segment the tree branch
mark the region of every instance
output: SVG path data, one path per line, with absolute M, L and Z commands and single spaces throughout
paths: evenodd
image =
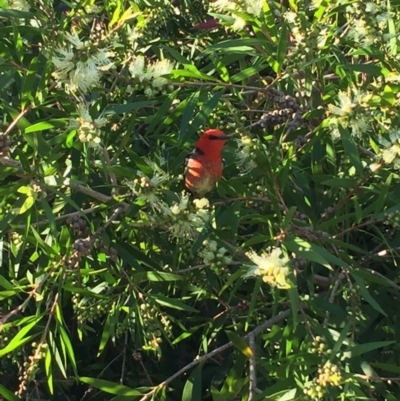
M 200 357 L 199 357 L 184 367 L 164 381 L 155 387 L 148 393 L 143 396 L 139 401 L 145 401 L 152 397 L 153 394 L 159 389 L 167 385 L 184 373 L 199 364 L 232 347 L 234 343 L 229 342 Z M 249 333 L 242 338 L 245 340 L 249 340 L 252 335 L 254 337 L 268 328 L 281 321 L 288 317 L 290 313 L 290 309 L 288 309 L 273 317 L 262 324 L 258 326 Z

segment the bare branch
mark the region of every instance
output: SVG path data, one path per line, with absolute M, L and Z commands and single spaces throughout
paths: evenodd
M 187 371 L 211 358 L 220 353 L 232 347 L 234 343 L 229 342 L 200 357 L 197 358 L 164 381 L 155 387 L 149 392 L 142 397 L 139 401 L 144 401 L 149 400 L 156 391 L 166 386 Z M 250 336 L 254 336 L 254 337 L 268 328 L 272 327 L 275 324 L 287 318 L 290 313 L 290 309 L 288 309 L 273 317 L 257 327 L 249 333 L 242 338 L 245 340 L 249 340 Z

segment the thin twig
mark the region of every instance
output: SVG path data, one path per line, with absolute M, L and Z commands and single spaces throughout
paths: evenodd
M 0 333 L 2 329 L 2 327 L 12 316 L 16 314 L 24 308 L 29 302 L 34 295 L 35 293 L 36 288 L 30 292 L 28 298 L 21 304 L 4 316 L 0 319 Z
M 118 184 L 117 179 L 115 174 L 109 171 L 108 172 L 112 186 L 113 184 L 114 190 L 114 194 L 116 197 L 119 193 L 118 188 Z M 111 167 L 111 162 L 109 154 L 106 148 L 103 148 L 103 156 L 106 163 L 108 167 Z
M 353 375 L 364 380 L 371 381 L 377 381 L 396 382 L 400 382 L 400 377 L 387 377 L 373 376 L 358 374 Z
M 98 200 L 103 203 L 106 203 L 113 199 L 113 197 L 101 193 L 92 189 L 79 184 L 69 183 L 69 187 L 74 190 L 82 193 L 93 198 Z M 0 164 L 8 166 L 17 168 L 24 173 L 21 163 L 13 159 L 6 157 L 0 157 Z M 121 205 L 128 207 L 129 205 L 122 201 Z
M 113 199 L 112 197 L 98 192 L 92 189 L 79 184 L 76 184 L 70 183 L 69 187 L 72 189 L 89 196 L 103 203 L 106 203 Z
M 24 115 L 28 113 L 30 110 L 34 108 L 35 107 L 31 104 L 25 109 L 21 111 L 13 121 L 12 121 L 3 134 L 3 135 L 7 135 L 14 127 Z
M 365 270 L 370 272 L 372 274 L 379 277 L 380 278 L 386 281 L 391 286 L 399 291 L 400 291 L 400 286 L 398 285 L 393 281 L 386 277 L 380 273 L 371 269 L 366 268 Z
M 354 187 L 340 200 L 331 208 L 330 207 L 329 213 L 325 213 L 322 215 L 320 220 L 326 219 L 328 216 L 333 214 L 336 210 L 341 208 L 344 204 L 354 196 L 363 184 L 380 168 L 383 167 L 384 163 L 382 162 L 378 163 L 374 171 L 371 171 L 364 175 Z
M 255 94 L 259 93 L 259 90 L 246 90 L 248 91 L 239 92 L 238 96 L 239 95 L 243 96 Z M 237 97 L 237 94 L 229 93 L 221 96 L 221 98 L 229 98 L 233 96 Z
M 8 157 L 0 157 L 0 164 L 10 167 L 13 167 L 23 171 L 23 169 L 21 163 L 15 160 Z
M 119 215 L 125 210 L 127 206 L 123 204 L 119 204 L 116 208 L 113 213 L 104 224 L 105 225 L 100 226 L 93 234 L 92 236 L 93 238 L 97 237 L 103 232 L 104 232 L 109 225 L 116 220 Z
M 85 215 L 90 214 L 96 211 L 102 207 L 100 205 L 89 208 L 80 210 L 66 214 L 60 216 L 54 217 L 55 222 L 56 221 L 63 220 L 71 217 Z M 49 224 L 50 221 L 46 219 L 47 220 L 41 220 L 30 224 L 30 226 L 38 226 L 42 225 Z M 27 226 L 25 225 L 19 225 L 16 227 L 20 228 L 24 228 Z
M 145 401 L 151 398 L 156 391 L 166 386 L 181 375 L 187 371 L 201 363 L 202 363 L 220 353 L 232 347 L 234 343 L 229 342 L 200 357 L 197 358 L 164 381 L 155 387 L 149 392 L 142 397 L 139 401 Z M 251 335 L 255 336 L 279 322 L 287 318 L 292 310 L 288 309 L 273 317 L 257 327 L 249 333 L 242 338 L 247 341 Z
M 121 371 L 120 384 L 123 385 L 124 381 L 125 372 L 126 362 L 126 355 L 128 339 L 128 331 L 125 332 L 124 341 L 123 357 Z
M 248 338 L 249 342 L 249 348 L 251 349 L 252 355 L 249 360 L 249 392 L 248 401 L 251 401 L 257 394 L 261 392 L 257 387 L 256 369 L 255 348 L 255 335 L 252 333 L 250 333 Z
M 329 303 L 333 304 L 335 296 L 340 284 L 341 284 L 342 280 L 345 276 L 345 272 L 341 271 L 338 276 L 334 284 L 329 297 Z M 326 313 L 325 318 L 323 323 L 323 327 L 326 328 L 327 326 L 330 314 L 329 310 L 326 310 Z
M 361 223 L 357 225 L 352 226 L 333 236 L 332 238 L 335 239 L 342 236 L 347 233 L 354 230 L 364 227 L 371 224 L 377 223 L 379 220 L 375 218 L 372 219 L 367 221 L 368 222 Z
M 179 83 L 181 82 L 170 82 L 170 85 L 179 87 L 194 86 L 209 86 L 229 88 L 235 88 L 254 91 L 260 92 L 264 92 L 269 90 L 274 83 L 275 83 L 276 79 L 273 82 L 268 85 L 264 87 L 259 87 L 242 85 L 229 83 L 217 82 L 202 82 L 198 81 Z
M 362 153 L 371 158 L 376 158 L 377 155 L 369 150 L 365 148 L 360 145 L 357 145 L 357 147 L 361 153 Z
M 16 314 L 24 308 L 28 303 L 31 299 L 37 295 L 37 293 L 40 293 L 42 287 L 46 281 L 47 279 L 53 272 L 56 267 L 53 267 L 50 271 L 45 274 L 43 278 L 40 282 L 35 284 L 33 288 L 29 293 L 29 295 L 27 299 L 20 305 L 13 310 L 11 311 L 0 319 L 0 333 L 2 329 L 2 327 L 12 316 Z
M 177 273 L 186 273 L 197 270 L 201 270 L 209 266 L 210 265 L 204 264 L 200 264 L 202 265 L 198 265 L 187 268 L 186 269 L 178 270 Z M 237 262 L 233 261 L 228 264 L 230 265 L 242 265 L 243 263 L 244 262 L 235 261 Z

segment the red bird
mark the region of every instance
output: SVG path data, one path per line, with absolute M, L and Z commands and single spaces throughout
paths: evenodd
M 209 129 L 203 133 L 197 142 L 194 151 L 190 154 L 186 160 L 186 167 L 184 175 L 185 179 L 185 185 L 196 197 L 201 198 L 215 186 L 216 181 L 222 177 L 223 165 L 221 153 L 224 146 L 231 137 L 231 135 L 226 135 L 223 131 L 216 129 Z

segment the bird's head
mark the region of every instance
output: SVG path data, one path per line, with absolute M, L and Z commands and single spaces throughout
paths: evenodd
M 207 154 L 220 154 L 223 148 L 226 143 L 233 135 L 226 135 L 223 131 L 216 129 L 208 129 L 202 134 L 196 144 L 196 148 L 202 151 Z

